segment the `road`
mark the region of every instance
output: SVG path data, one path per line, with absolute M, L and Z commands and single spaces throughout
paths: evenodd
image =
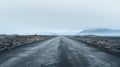
M 28 45 L 23 46 L 7 51 L 1 52 L 0 55 L 0 67 L 119 67 L 120 65 L 120 58 L 112 55 L 96 48 L 88 46 L 87 45 L 82 43 L 66 37 L 62 36 L 48 40 L 39 42 Z

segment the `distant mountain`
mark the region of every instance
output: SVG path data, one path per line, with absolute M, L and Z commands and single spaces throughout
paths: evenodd
M 81 31 L 80 33 L 120 33 L 120 30 L 116 30 L 110 29 L 103 28 L 99 29 L 89 29 Z
M 81 31 L 80 34 L 84 34 L 87 35 L 91 34 L 96 35 L 120 35 L 120 30 L 109 29 L 105 28 L 101 28 L 97 29 L 89 29 Z

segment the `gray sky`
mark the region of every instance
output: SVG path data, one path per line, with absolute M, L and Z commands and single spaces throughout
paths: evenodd
M 51 31 L 49 30 L 56 31 L 69 30 L 73 31 L 74 30 L 79 30 L 91 28 L 106 28 L 119 29 L 120 25 L 120 0 L 0 0 L 0 33 L 22 33 L 20 34 L 27 33 L 33 33 L 43 31 Z

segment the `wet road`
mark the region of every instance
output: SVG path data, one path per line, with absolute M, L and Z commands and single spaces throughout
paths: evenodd
M 107 53 L 96 48 L 88 46 L 87 45 L 82 43 L 68 38 L 63 36 L 59 37 L 57 37 L 46 41 L 38 42 L 33 44 L 27 45 L 13 49 L 14 50 L 7 51 L 0 53 L 0 67 L 119 67 L 120 65 L 120 58 Z

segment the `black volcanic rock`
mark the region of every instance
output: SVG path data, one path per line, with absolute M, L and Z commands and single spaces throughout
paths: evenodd
M 99 48 L 113 54 L 120 56 L 120 37 L 109 37 L 95 36 L 91 35 L 93 36 L 88 35 L 90 36 L 75 36 L 74 39 L 84 43 L 90 46 L 95 46 L 93 47 Z
M 7 50 L 14 48 L 18 46 L 29 44 L 35 42 L 45 39 L 47 39 L 47 37 L 46 36 L 36 35 L 23 35 L 25 36 L 17 35 L 8 35 L 3 38 L 0 38 L 0 51 Z

